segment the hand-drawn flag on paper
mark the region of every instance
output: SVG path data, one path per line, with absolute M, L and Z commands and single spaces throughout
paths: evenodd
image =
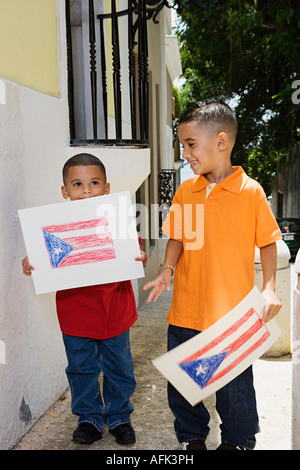
M 50 226 L 42 227 L 43 234 L 50 261 L 52 268 L 64 267 L 110 260 L 116 258 L 112 236 L 110 232 L 109 224 L 107 216 L 102 218 Z
M 256 285 L 250 292 L 239 304 L 210 327 L 192 338 L 154 360 L 153 364 L 193 407 L 206 397 L 220 389 L 242 372 L 271 347 L 281 334 L 274 318 L 265 324 L 262 320 L 262 316 L 264 309 L 264 301 Z
M 235 322 L 224 332 L 214 339 L 208 344 L 178 364 L 201 388 L 218 381 L 250 355 L 254 351 L 263 344 L 270 335 L 269 330 L 255 310 L 252 308 Z
M 224 351 L 222 353 L 200 359 L 197 359 L 180 363 L 179 366 L 202 388 L 204 388 L 210 380 L 213 375 L 219 367 L 228 353 L 230 351 Z

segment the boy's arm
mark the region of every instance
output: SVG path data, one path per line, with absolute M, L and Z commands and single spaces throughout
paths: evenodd
M 267 322 L 273 318 L 279 311 L 281 307 L 281 304 L 275 293 L 276 268 L 277 264 L 277 251 L 276 242 L 271 244 L 260 248 L 260 256 L 263 275 L 262 295 L 264 299 L 265 303 L 265 307 L 263 315 L 263 321 Z
M 156 279 L 146 284 L 143 288 L 143 290 L 147 290 L 151 288 L 147 301 L 148 304 L 152 301 L 155 302 L 160 295 L 165 289 L 170 290 L 171 286 L 171 278 L 173 273 L 173 269 L 169 267 L 165 267 L 159 274 Z M 167 244 L 164 263 L 164 266 L 171 266 L 175 269 L 181 255 L 183 248 L 182 242 L 171 239 L 169 239 Z

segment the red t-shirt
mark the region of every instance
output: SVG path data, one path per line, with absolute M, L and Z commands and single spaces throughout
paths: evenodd
M 137 318 L 137 309 L 131 281 L 121 281 L 107 284 L 83 287 L 65 290 L 57 292 L 56 297 L 57 314 L 61 330 L 66 335 L 104 340 L 121 334 L 127 330 L 133 325 Z

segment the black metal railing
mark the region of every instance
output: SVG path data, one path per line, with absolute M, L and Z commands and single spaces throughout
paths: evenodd
M 162 233 L 161 228 L 169 212 L 172 202 L 176 189 L 176 170 L 172 169 L 163 169 L 158 173 L 159 179 L 159 203 L 160 209 L 159 218 L 160 236 Z
M 84 112 L 91 115 L 85 117 L 92 123 L 89 136 L 84 132 L 79 132 L 77 123 L 78 119 L 78 111 L 83 112 L 79 105 L 84 99 L 82 89 L 79 93 L 76 87 L 77 74 L 87 73 L 78 69 L 78 60 L 75 56 L 73 32 L 73 16 L 74 4 L 81 12 L 82 2 L 87 0 L 66 0 L 67 43 L 68 65 L 68 78 L 70 125 L 70 136 L 71 144 L 87 144 L 92 143 L 126 145 L 148 145 L 149 109 L 148 49 L 147 19 L 152 18 L 156 23 L 156 16 L 163 6 L 164 1 L 128 0 L 128 9 L 117 11 L 115 0 L 111 0 L 111 9 L 109 13 L 97 12 L 94 0 L 88 0 L 88 37 L 82 35 L 82 48 L 89 57 L 90 75 L 89 83 L 85 80 L 85 85 L 84 97 L 89 87 L 90 110 Z M 122 115 L 124 107 L 123 92 L 121 85 L 121 73 L 123 78 L 127 74 L 128 86 L 124 92 L 130 95 L 125 97 L 130 104 L 130 138 L 127 130 L 125 139 L 123 130 Z M 126 67 L 121 67 L 120 48 L 120 17 L 127 17 L 127 46 L 122 43 L 122 50 L 126 46 L 128 51 Z M 113 97 L 114 103 L 109 103 L 110 95 L 108 91 L 109 80 L 112 80 Z M 108 76 L 108 64 L 107 51 L 111 52 L 111 66 L 112 74 Z M 108 125 L 109 119 L 114 121 L 114 127 L 113 136 L 109 134 L 111 130 Z M 106 33 L 107 21 L 111 24 L 111 38 Z M 109 116 L 109 109 L 114 109 L 114 116 Z M 100 117 L 102 126 L 99 132 Z M 124 41 L 124 31 L 121 39 Z

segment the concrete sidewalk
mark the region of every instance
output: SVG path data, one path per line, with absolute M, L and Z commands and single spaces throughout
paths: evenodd
M 155 304 L 145 305 L 139 310 L 139 318 L 131 331 L 131 341 L 137 385 L 136 390 L 132 399 L 135 409 L 132 415 L 132 423 L 136 432 L 137 439 L 136 444 L 126 447 L 117 445 L 114 438 L 105 429 L 102 440 L 96 442 L 91 445 L 81 445 L 72 442 L 72 434 L 78 419 L 72 415 L 70 406 L 71 398 L 69 389 L 31 429 L 23 439 L 15 446 L 14 450 L 150 450 L 180 450 L 173 428 L 173 416 L 169 409 L 166 394 L 166 381 L 152 364 L 152 360 L 166 352 L 167 323 L 166 318 L 171 300 L 172 292 L 164 292 Z M 259 359 L 254 365 L 254 372 L 261 431 L 257 436 L 257 450 L 291 450 L 291 403 L 292 381 L 292 366 L 291 355 L 275 359 Z M 204 401 L 211 414 L 211 429 L 207 442 L 209 451 L 217 448 L 220 442 L 218 417 L 214 407 L 214 395 Z

